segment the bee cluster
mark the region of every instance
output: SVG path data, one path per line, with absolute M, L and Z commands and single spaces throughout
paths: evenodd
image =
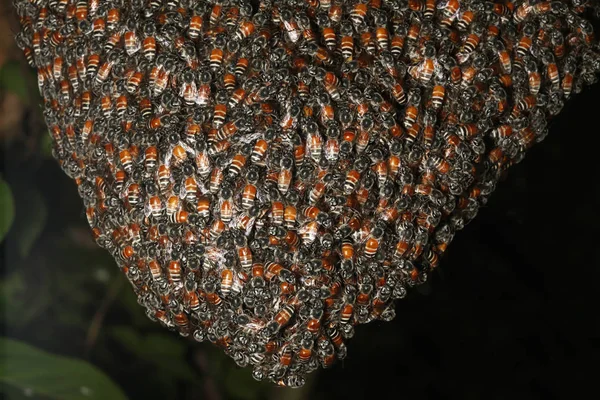
M 184 335 L 216 343 L 241 366 L 253 365 L 253 377 L 289 386 L 301 386 L 307 373 L 346 357 L 346 340 L 353 336 L 355 325 L 394 318 L 394 300 L 404 297 L 408 288 L 423 282 L 438 263 L 457 230 L 473 219 L 506 169 L 522 159 L 527 149 L 547 136 L 547 119 L 559 113 L 566 99 L 597 79 L 600 57 L 591 22 L 600 10 L 592 0 L 549 1 L 417 0 L 215 0 L 15 0 L 23 29 L 16 37 L 30 64 L 36 68 L 55 157 L 78 186 L 96 242 L 113 254 L 151 318 Z

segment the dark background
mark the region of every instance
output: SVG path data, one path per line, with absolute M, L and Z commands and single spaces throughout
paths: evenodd
M 47 131 L 40 117 L 34 76 L 6 39 L 5 27 L 0 32 L 0 129 L 2 160 L 0 176 L 9 186 L 15 202 L 15 220 L 0 247 L 0 329 L 3 336 L 24 342 L 54 354 L 85 360 L 106 373 L 132 399 L 309 399 L 364 398 L 378 394 L 409 399 L 455 398 L 468 399 L 568 399 L 590 390 L 593 398 L 598 396 L 597 377 L 600 349 L 598 225 L 600 148 L 595 145 L 599 138 L 600 84 L 590 88 L 570 102 L 552 123 L 548 139 L 533 148 L 523 162 L 513 168 L 475 220 L 455 238 L 440 266 L 429 282 L 398 303 L 396 319 L 389 323 L 377 322 L 358 327 L 345 361 L 312 375 L 304 389 L 292 391 L 253 381 L 247 368 L 242 370 L 210 345 L 191 343 L 147 320 L 125 280 L 107 254 L 93 243 L 74 184 L 66 177 L 49 154 Z M 50 398 L 42 396 L 24 397 L 25 388 L 3 383 L 2 374 L 11 374 L 11 363 L 0 364 L 0 398 Z M 7 210 L 1 210 L 0 218 L 7 218 Z

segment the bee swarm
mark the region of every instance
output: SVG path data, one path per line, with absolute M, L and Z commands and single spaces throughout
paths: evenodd
M 45 116 L 53 141 L 53 154 L 78 187 L 96 241 L 113 255 L 150 317 L 182 335 L 217 344 L 241 366 L 252 365 L 254 378 L 292 387 L 303 385 L 307 373 L 347 356 L 346 340 L 354 336 L 354 325 L 395 318 L 394 301 L 427 279 L 456 233 L 475 217 L 505 170 L 522 159 L 529 148 L 548 134 L 547 120 L 559 113 L 565 101 L 598 78 L 600 57 L 591 22 L 600 12 L 594 1 L 370 0 L 202 1 L 180 0 L 15 0 L 22 27 L 16 39 L 31 66 L 37 68 Z

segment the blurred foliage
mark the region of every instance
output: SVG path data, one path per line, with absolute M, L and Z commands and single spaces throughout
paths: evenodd
M 0 242 L 3 240 L 6 234 L 9 230 L 13 222 L 14 218 L 14 202 L 12 192 L 8 184 L 0 177 Z
M 51 398 L 69 400 L 93 399 L 102 400 L 108 399 L 115 400 L 127 400 L 126 396 L 106 375 L 87 362 L 70 358 L 58 356 L 39 350 L 34 347 L 15 340 L 0 338 L 0 358 L 3 362 L 0 366 L 0 381 L 20 388 L 32 395 L 40 394 Z
M 18 61 L 14 60 L 4 62 L 4 65 L 0 66 L 0 91 L 10 92 L 18 96 L 25 106 L 30 104 L 30 94 L 27 88 L 30 71 L 22 69 Z

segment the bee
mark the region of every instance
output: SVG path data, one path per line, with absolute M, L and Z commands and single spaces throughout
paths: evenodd
M 239 263 L 243 270 L 250 270 L 253 264 L 253 257 L 251 249 L 247 245 L 245 237 L 241 236 L 242 239 L 237 241 L 236 245 L 237 247 L 237 252 Z
M 227 113 L 227 103 L 228 95 L 225 91 L 221 91 L 216 94 L 215 99 L 215 104 L 213 112 L 212 126 L 216 129 L 218 129 L 222 127 L 224 123 Z M 208 97 L 206 100 L 208 101 Z
M 171 185 L 171 174 L 170 169 L 167 165 L 163 164 L 160 164 L 157 173 L 157 178 L 159 187 L 161 192 L 164 193 L 168 190 Z
M 178 312 L 180 313 L 175 314 L 173 319 L 174 319 L 175 324 L 179 332 L 182 336 L 188 336 L 189 334 L 189 320 L 185 312 Z
M 357 27 L 363 24 L 365 20 L 367 13 L 368 9 L 368 5 L 365 3 L 358 2 L 353 8 L 350 13 L 350 19 L 356 28 Z
M 284 218 L 284 205 L 282 202 L 278 201 L 273 201 L 271 205 L 271 223 L 276 226 L 279 226 L 283 224 Z
M 155 59 L 156 53 L 156 39 L 152 36 L 148 36 L 143 39 L 142 44 L 142 53 L 146 59 L 150 62 L 151 62 Z
M 276 324 L 277 331 L 278 331 L 289 323 L 292 318 L 295 314 L 295 309 L 291 304 L 287 304 L 282 307 L 274 317 L 273 320 Z
M 278 189 L 282 195 L 285 195 L 289 189 L 292 178 L 292 167 L 294 162 L 292 158 L 288 156 L 284 156 L 281 160 L 280 164 L 281 168 L 279 172 L 278 181 Z
M 210 236 L 211 240 L 215 240 L 216 239 L 225 231 L 226 227 L 224 222 L 219 219 L 215 219 L 213 223 L 211 224 L 209 232 L 210 232 Z
M 137 183 L 133 183 L 128 187 L 127 194 L 127 200 L 130 206 L 134 207 L 140 204 L 141 198 L 141 192 L 140 185 L 136 184 Z
M 512 3 L 503 4 L 499 3 L 494 3 L 493 8 L 493 12 L 500 16 L 505 17 L 510 17 L 513 11 L 514 7 Z
M 117 98 L 116 106 L 117 114 L 117 115 L 121 120 L 124 118 L 126 110 L 127 110 L 128 103 L 127 96 L 123 95 L 122 95 Z
M 298 42 L 301 34 L 298 24 L 295 20 L 292 13 L 290 9 L 285 9 L 280 12 L 280 17 L 284 27 L 284 30 L 288 39 L 293 43 Z
M 349 323 L 351 318 L 352 318 L 354 310 L 354 306 L 350 303 L 346 303 L 342 308 L 340 314 L 340 323 L 345 324 Z
M 135 31 L 135 28 L 131 29 L 135 25 L 128 23 L 130 25 L 130 30 L 126 31 L 124 34 L 124 44 L 125 50 L 128 56 L 131 56 L 139 51 L 141 47 L 141 44 L 138 36 Z
M 324 47 L 320 46 L 316 43 L 309 43 L 307 47 L 308 54 L 310 55 L 317 61 L 321 64 L 330 65 L 333 61 L 330 54 Z
M 470 26 L 475 18 L 475 12 L 471 10 L 464 10 L 466 11 L 462 12 L 457 22 L 457 28 L 461 31 L 467 31 Z
M 435 85 L 432 90 L 431 100 L 431 104 L 432 108 L 436 111 L 440 109 L 444 101 L 445 97 L 445 93 L 446 91 L 444 86 L 440 85 Z
M 246 164 L 246 156 L 242 154 L 236 154 L 233 158 L 231 163 L 229 167 L 228 174 L 231 178 L 235 178 L 239 175 Z
M 564 69 L 564 73 L 563 78 L 561 82 L 561 87 L 563 91 L 565 98 L 569 98 L 572 92 L 574 78 L 575 64 L 573 59 L 569 58 L 565 60 Z
M 555 63 L 554 58 L 552 52 L 545 52 L 542 57 L 542 62 L 546 67 L 546 75 L 550 81 L 553 90 L 555 91 L 560 88 L 560 78 L 557 64 Z
M 178 196 L 172 195 L 167 200 L 166 206 L 166 210 L 167 216 L 171 217 L 172 216 L 176 214 L 176 213 L 180 208 L 180 201 Z
M 235 66 L 234 68 L 234 72 L 236 76 L 240 77 L 244 75 L 248 69 L 250 63 L 249 59 L 244 57 L 240 57 L 237 61 Z
M 209 59 L 210 61 L 209 65 L 212 70 L 215 71 L 221 68 L 223 62 L 224 52 L 222 48 L 223 47 L 214 47 L 211 51 Z
M 186 201 L 190 203 L 196 203 L 197 197 L 198 185 L 195 178 L 192 176 L 188 177 L 187 177 L 185 181 L 184 186 L 185 191 L 184 192 Z
M 121 13 L 120 15 L 120 10 L 117 8 L 111 8 L 113 9 L 108 10 L 106 22 L 107 22 L 107 28 L 109 31 L 113 31 L 117 29 L 120 21 Z
M 131 173 L 132 168 L 133 164 L 133 159 L 130 153 L 127 149 L 123 149 L 125 150 L 120 151 L 119 156 L 120 161 L 123 168 L 126 172 Z
M 63 58 L 59 56 L 54 58 L 52 67 L 53 75 L 54 79 L 57 81 L 61 80 L 63 72 Z
M 325 144 L 324 149 L 325 159 L 331 162 L 335 162 L 339 157 L 340 152 L 339 131 L 336 129 L 328 129 L 326 133 L 327 133 L 327 140 Z
M 532 146 L 535 141 L 535 134 L 534 130 L 530 127 L 528 126 L 516 133 L 515 136 L 517 140 L 517 143 L 524 148 L 528 148 Z
M 530 51 L 533 43 L 532 37 L 535 32 L 535 28 L 533 24 L 528 23 L 523 26 L 522 32 L 524 34 L 520 38 L 516 48 L 516 55 L 522 58 Z
M 513 129 L 511 125 L 501 125 L 492 131 L 491 137 L 497 140 L 509 137 L 513 134 Z
M 259 176 L 256 170 L 250 170 L 247 175 L 247 180 L 248 182 L 244 188 L 242 194 L 242 199 L 241 201 L 243 209 L 248 210 L 254 206 L 255 201 L 257 193 L 257 187 L 256 185 L 258 181 Z
M 182 143 L 180 143 L 173 147 L 172 151 L 170 153 L 170 157 L 167 157 L 170 162 L 176 166 L 178 166 L 182 164 L 188 157 L 187 151 L 189 148 L 188 146 Z
M 317 24 L 321 26 L 321 33 L 325 46 L 329 51 L 333 51 L 337 46 L 337 38 L 335 30 L 331 25 L 328 17 L 321 13 L 317 18 Z M 318 18 L 321 17 L 322 21 Z
M 280 123 L 280 127 L 285 130 L 291 130 L 297 128 L 298 120 L 302 111 L 302 109 L 297 105 L 293 105 L 288 108 L 286 112 L 282 118 Z
M 457 55 L 457 59 L 460 64 L 465 63 L 470 56 L 475 50 L 478 47 L 481 40 L 481 27 L 477 29 L 474 28 L 470 34 L 467 37 L 460 51 Z
M 268 149 L 269 146 L 267 141 L 263 139 L 258 139 L 255 143 L 252 150 L 251 155 L 251 162 L 255 164 L 259 164 L 264 158 Z
M 220 192 L 220 205 L 219 205 L 221 221 L 226 224 L 229 224 L 233 218 L 233 192 L 229 185 L 222 185 Z
M 201 196 L 198 200 L 198 202 L 196 208 L 198 215 L 202 218 L 207 219 L 210 215 L 210 211 L 211 205 L 210 200 L 209 198 L 205 196 Z
M 376 44 L 373 33 L 367 30 L 362 32 L 359 37 L 360 42 L 361 46 L 367 54 L 371 55 L 375 55 L 376 51 L 377 51 Z
M 168 265 L 167 272 L 169 281 L 173 284 L 179 284 L 181 281 L 182 275 L 181 277 L 182 271 L 181 262 L 177 260 L 171 260 Z
M 541 86 L 541 74 L 537 70 L 537 66 L 535 62 L 531 60 L 525 63 L 525 68 L 527 72 L 528 76 L 529 87 L 530 93 L 534 96 L 538 94 Z
M 412 104 L 406 107 L 405 111 L 404 120 L 404 124 L 407 129 L 414 125 L 415 124 L 417 120 L 419 115 L 419 111 L 418 108 L 413 105 L 414 103 L 411 102 Z
M 354 49 L 353 28 L 350 23 L 342 23 L 340 27 L 340 32 L 341 38 L 340 45 L 343 58 L 347 62 L 352 61 L 354 54 Z
M 319 132 L 315 130 L 316 131 L 311 131 L 310 135 L 307 139 L 307 148 L 310 158 L 316 162 L 320 161 L 322 153 L 322 138 Z
M 504 73 L 509 74 L 512 72 L 512 62 L 511 57 L 509 53 L 506 49 L 502 41 L 498 40 L 494 42 L 494 47 L 497 53 L 497 55 Z
M 561 59 L 565 56 L 565 47 L 564 36 L 557 30 L 555 30 L 551 32 L 551 38 L 552 50 L 556 58 L 560 60 Z
M 310 20 L 306 14 L 302 13 L 297 15 L 298 26 L 302 31 L 302 35 L 304 39 L 307 43 L 314 43 L 317 41 L 317 37 L 312 29 Z
M 209 17 L 209 24 L 212 28 L 213 27 L 217 25 L 221 17 L 222 11 L 222 7 L 224 7 L 220 4 L 218 3 L 214 5 L 213 4 Z
M 329 95 L 334 101 L 338 101 L 340 98 L 339 81 L 335 74 L 327 70 L 323 79 L 323 82 L 325 89 Z
M 216 164 L 210 173 L 209 189 L 210 193 L 214 194 L 218 193 L 219 190 L 224 178 L 224 175 L 222 167 Z
M 423 54 L 424 60 L 421 65 L 419 69 L 419 78 L 420 82 L 424 85 L 428 84 L 432 77 L 435 64 L 434 63 L 435 51 L 435 47 L 429 44 L 424 47 Z
M 239 29 L 234 36 L 238 41 L 240 41 L 244 39 L 253 34 L 255 30 L 255 26 L 253 22 L 249 21 L 246 21 L 241 24 L 240 23 Z
M 197 87 L 195 81 L 195 77 L 191 69 L 188 69 L 182 73 L 182 82 L 179 93 L 179 96 L 183 97 L 184 101 L 186 105 L 190 106 L 196 103 L 198 99 L 198 92 Z
M 224 269 L 221 274 L 221 279 L 220 286 L 221 294 L 225 297 L 226 297 L 231 293 L 232 285 L 233 287 L 234 274 L 232 270 L 228 269 Z
M 147 208 L 147 213 L 151 215 L 156 219 L 160 218 L 163 207 L 162 202 L 159 196 L 153 196 L 149 198 Z
M 348 195 L 355 191 L 357 185 L 359 180 L 360 180 L 361 175 L 359 171 L 355 169 L 352 169 L 347 173 L 344 184 L 344 192 L 347 196 Z
M 202 31 L 203 27 L 203 17 L 200 15 L 195 14 L 190 17 L 189 21 L 189 25 L 187 30 L 187 34 L 190 39 L 194 40 L 198 39 Z

